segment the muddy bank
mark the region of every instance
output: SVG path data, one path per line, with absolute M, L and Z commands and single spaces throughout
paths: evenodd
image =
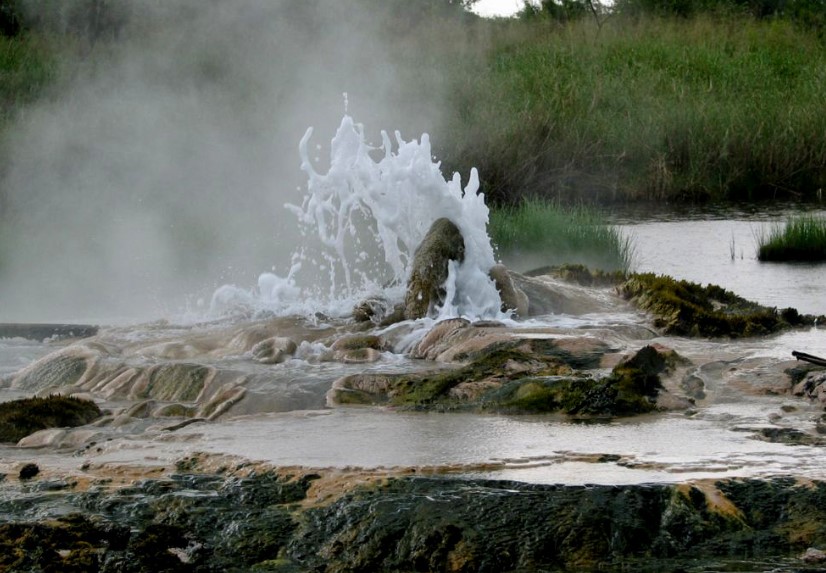
M 381 471 L 280 469 L 227 460 L 194 457 L 180 460 L 175 468 L 153 472 L 119 473 L 111 469 L 88 467 L 88 477 L 68 477 L 47 473 L 25 480 L 9 475 L 0 485 L 0 571 L 90 571 L 113 572 L 164 571 L 267 571 L 292 572 L 401 571 L 499 572 L 504 571 L 661 571 L 742 570 L 750 562 L 755 569 L 770 564 L 779 570 L 817 570 L 820 548 L 826 548 L 826 482 L 788 479 L 707 481 L 677 485 L 582 486 L 536 485 L 505 481 L 471 479 L 412 470 Z

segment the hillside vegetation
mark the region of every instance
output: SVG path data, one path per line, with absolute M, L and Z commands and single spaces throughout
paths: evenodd
M 512 204 L 528 196 L 563 202 L 758 200 L 815 198 L 826 181 L 826 116 L 823 112 L 823 95 L 826 91 L 826 57 L 821 0 L 787 1 L 785 13 L 769 1 L 625 0 L 612 13 L 587 1 L 546 2 L 516 19 L 487 21 L 468 15 L 460 3 L 443 0 L 393 0 L 375 11 L 393 45 L 400 78 L 421 86 L 422 95 L 439 88 L 449 94 L 442 124 L 421 126 L 432 133 L 435 149 L 446 171 L 468 172 L 473 165 L 479 169 L 485 191 L 493 204 Z M 94 21 L 81 10 L 57 18 L 48 11 L 65 4 L 44 1 L 42 11 L 17 26 L 0 27 L 7 34 L 0 37 L 0 130 L 53 81 L 58 53 L 64 64 L 107 52 L 87 49 L 93 43 L 117 42 L 130 23 L 124 1 L 87 1 L 73 6 L 97 6 Z M 13 0 L 0 0 L 0 18 L 14 10 Z M 65 36 L 84 37 L 86 42 L 65 42 Z M 308 2 L 300 7 L 302 18 L 311 13 Z M 424 7 L 418 19 L 410 19 L 411 10 Z M 108 5 L 112 18 L 100 16 Z

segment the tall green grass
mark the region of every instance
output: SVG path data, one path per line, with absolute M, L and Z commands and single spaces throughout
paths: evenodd
M 56 77 L 57 69 L 56 46 L 44 37 L 31 34 L 12 37 L 0 36 L 0 128 L 26 105 L 42 95 L 44 90 Z
M 790 218 L 783 225 L 777 225 L 766 234 L 758 238 L 758 259 L 762 261 L 826 261 L 826 218 L 812 215 L 798 215 Z
M 446 155 L 451 168 L 466 169 L 469 164 L 477 165 L 490 198 L 505 202 L 532 195 L 569 200 L 696 200 L 797 198 L 814 194 L 826 181 L 826 116 L 823 112 L 823 95 L 826 91 L 826 47 L 813 33 L 781 20 L 759 20 L 735 14 L 729 16 L 684 18 L 611 18 L 600 27 L 585 18 L 564 24 L 539 21 L 504 23 L 490 33 L 486 58 L 465 59 L 456 77 Z
M 630 239 L 622 235 L 617 228 L 607 224 L 603 216 L 596 210 L 583 206 L 565 206 L 555 202 L 538 199 L 527 199 L 519 204 L 494 208 L 490 214 L 488 232 L 500 258 L 508 265 L 523 270 L 547 265 L 580 264 L 607 271 L 629 271 L 633 256 L 633 245 Z

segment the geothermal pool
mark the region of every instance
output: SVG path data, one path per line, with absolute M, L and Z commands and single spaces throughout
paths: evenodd
M 219 369 L 224 381 L 235 380 L 247 392 L 245 405 L 209 421 L 170 417 L 120 417 L 138 401 L 58 387 L 37 387 L 37 392 L 73 391 L 94 399 L 120 422 L 96 425 L 63 434 L 56 432 L 0 448 L 0 472 L 33 460 L 69 473 L 81 473 L 92 463 L 168 467 L 185 456 L 200 452 L 266 462 L 274 465 L 325 468 L 404 468 L 541 483 L 612 484 L 683 481 L 706 478 L 791 475 L 826 480 L 826 466 L 819 462 L 822 448 L 760 441 L 754 436 L 762 428 L 789 428 L 812 433 L 823 408 L 759 383 L 793 365 L 791 350 L 826 354 L 825 334 L 816 327 L 779 336 L 737 341 L 708 341 L 659 336 L 649 325 L 649 319 L 607 290 L 580 289 L 583 312 L 518 319 L 501 310 L 495 286 L 486 273 L 495 260 L 485 228 L 488 212 L 474 172 L 464 187 L 458 175 L 446 181 L 432 158 L 428 139 L 408 141 L 384 135 L 381 148 L 367 146 L 361 128 L 346 116 L 331 143 L 330 169 L 324 174 L 308 159 L 309 130 L 300 144 L 302 167 L 309 179 L 304 203 L 287 207 L 297 220 L 305 241 L 294 250 L 290 267 L 261 273 L 256 285 L 223 285 L 200 316 L 170 316 L 154 322 L 105 326 L 92 341 L 78 343 L 82 351 L 113 352 L 131 368 L 188 361 Z M 708 394 L 692 408 L 619 420 L 576 422 L 557 416 L 517 416 L 397 411 L 386 407 L 326 407 L 325 395 L 337 378 L 360 371 L 411 371 L 436 365 L 407 357 L 407 351 L 440 320 L 456 316 L 503 324 L 517 337 L 587 337 L 610 341 L 617 353 L 634 352 L 646 344 L 663 344 L 691 360 Z M 756 267 L 747 255 L 737 257 L 750 223 L 690 222 L 676 229 L 671 223 L 625 224 L 640 246 L 638 270 L 653 270 L 700 282 L 717 282 L 759 302 L 819 313 L 823 282 L 819 268 L 799 267 L 805 279 L 790 279 L 780 266 L 760 267 L 770 273 L 760 280 L 740 270 Z M 449 266 L 444 302 L 427 318 L 369 330 L 391 340 L 378 361 L 367 365 L 325 361 L 319 332 L 347 334 L 355 328 L 349 315 L 354 303 L 372 295 L 400 299 L 413 253 L 433 220 L 444 215 L 455 220 L 465 240 L 465 260 Z M 248 350 L 232 352 L 232 340 L 218 346 L 206 344 L 219 328 L 244 328 L 266 320 L 283 322 L 284 331 L 301 344 L 289 361 L 270 365 L 258 364 Z M 33 342 L 0 339 L 0 402 L 30 395 L 32 390 L 15 384 L 15 373 L 70 343 L 61 341 Z M 692 263 L 707 274 L 683 273 L 665 262 Z M 727 252 L 728 232 L 733 238 L 734 260 Z M 701 239 L 714 240 L 715 249 L 704 248 Z

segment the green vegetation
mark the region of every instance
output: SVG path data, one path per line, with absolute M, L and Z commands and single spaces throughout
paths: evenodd
M 25 105 L 33 101 L 42 94 L 44 89 L 55 77 L 57 68 L 54 48 L 44 37 L 35 35 L 23 35 L 12 37 L 0 36 L 0 129 Z
M 758 259 L 762 261 L 826 261 L 826 218 L 810 215 L 798 215 L 788 219 L 784 225 L 776 225 L 767 235 L 759 237 Z
M 822 113 L 822 94 L 826 92 L 826 44 L 823 0 L 620 0 L 610 9 L 592 0 L 547 0 L 512 20 L 482 20 L 464 11 L 473 1 L 425 0 L 353 0 L 371 9 L 354 11 L 354 19 L 368 13 L 376 36 L 357 53 L 368 53 L 379 46 L 393 64 L 393 85 L 385 93 L 387 107 L 410 119 L 411 125 L 396 125 L 404 134 L 429 132 L 445 171 L 465 173 L 477 166 L 487 198 L 493 204 L 517 204 L 527 196 L 570 204 L 621 201 L 684 201 L 813 199 L 826 182 L 826 114 Z M 65 3 L 51 0 L 12 37 L 0 36 L 0 128 L 24 104 L 38 97 L 55 74 L 55 48 L 66 61 L 109 57 L 111 44 L 128 41 L 131 33 L 176 26 L 172 9 L 164 20 L 142 22 L 126 1 Z M 321 2 L 285 2 L 300 20 L 320 26 L 326 5 Z M 204 54 L 204 69 L 213 70 L 232 64 L 230 54 Z M 87 51 L 72 48 L 73 43 L 101 46 Z M 15 6 L 11 0 L 2 0 L 0 6 Z
M 665 18 L 653 17 L 625 18 L 618 15 L 599 24 L 585 17 L 562 25 L 552 21 L 515 22 L 495 30 L 494 46 L 479 67 L 465 73 L 454 95 L 455 122 L 449 130 L 451 147 L 444 152 L 449 161 L 478 166 L 486 193 L 495 202 L 510 202 L 528 194 L 567 201 L 664 200 L 699 201 L 730 199 L 747 200 L 810 196 L 826 182 L 826 116 L 821 111 L 826 85 L 826 50 L 817 35 L 784 20 L 762 20 L 740 15 Z
M 631 240 L 620 233 L 618 229 L 607 224 L 599 212 L 586 206 L 565 206 L 556 201 L 537 199 L 527 199 L 517 205 L 499 207 L 491 210 L 488 231 L 503 260 L 528 258 L 539 265 L 556 265 L 566 263 L 586 263 L 599 269 L 627 271 L 632 261 L 633 249 Z

